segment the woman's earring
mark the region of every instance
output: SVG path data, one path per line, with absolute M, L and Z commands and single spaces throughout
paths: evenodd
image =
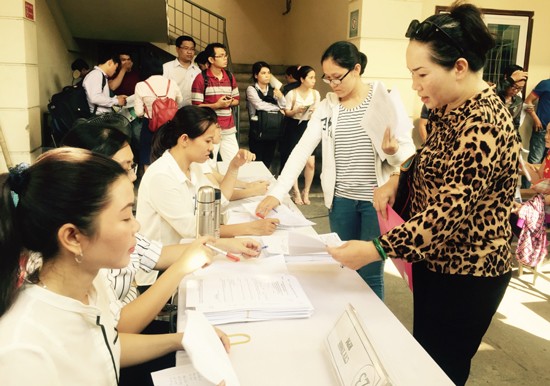
M 75 261 L 79 264 L 81 264 L 83 260 L 83 254 L 81 250 L 79 255 L 75 255 L 74 260 L 75 258 Z

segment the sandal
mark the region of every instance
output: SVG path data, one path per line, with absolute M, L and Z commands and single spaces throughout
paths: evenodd
M 305 203 L 302 200 L 302 198 L 299 191 L 297 192 L 293 192 L 292 197 L 293 202 L 297 205 L 302 205 Z
M 311 203 L 309 199 L 309 191 L 303 190 L 301 194 L 303 202 L 306 205 L 310 205 Z

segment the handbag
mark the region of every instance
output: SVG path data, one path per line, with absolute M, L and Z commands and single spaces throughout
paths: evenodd
M 269 111 L 257 110 L 254 117 L 251 117 L 250 122 L 250 131 L 252 136 L 259 141 L 279 140 L 282 136 L 283 132 L 283 125 L 284 115 L 279 110 L 275 111 Z M 255 88 L 260 98 L 265 102 L 278 106 L 277 101 L 273 95 L 273 91 L 268 85 L 268 91 L 266 96 L 257 88 Z
M 418 151 L 401 164 L 397 191 L 394 203 L 392 207 L 397 214 L 405 221 L 409 220 L 411 216 L 410 210 L 412 185 L 418 157 L 420 149 Z
M 256 113 L 257 120 L 250 120 L 250 126 L 252 135 L 259 141 L 266 140 L 277 140 L 281 138 L 283 131 L 283 123 L 284 115 L 277 111 L 266 111 L 258 110 Z

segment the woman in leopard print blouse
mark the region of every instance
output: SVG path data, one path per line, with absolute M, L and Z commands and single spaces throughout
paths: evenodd
M 461 385 L 467 381 L 471 362 L 511 279 L 511 231 L 509 218 L 517 182 L 520 144 L 511 116 L 495 92 L 482 78 L 487 53 L 494 45 L 493 39 L 482 20 L 480 11 L 473 5 L 454 2 L 450 13 L 433 15 L 421 23 L 414 19 L 405 35 L 411 39 L 407 49 L 407 65 L 412 74 L 412 86 L 426 106 L 433 110 L 428 123 L 431 132 L 420 152 L 411 193 L 411 219 L 372 242 L 351 241 L 339 248 L 329 248 L 333 258 L 353 270 L 386 257 L 405 259 L 413 264 L 414 292 L 414 336 L 454 382 Z M 389 182 L 375 191 L 374 207 L 385 216 L 386 203 L 393 204 L 399 177 L 392 177 Z

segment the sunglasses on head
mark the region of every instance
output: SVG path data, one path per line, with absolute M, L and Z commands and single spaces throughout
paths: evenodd
M 411 21 L 405 35 L 408 38 L 417 40 L 422 41 L 431 41 L 435 33 L 439 33 L 455 48 L 458 50 L 461 56 L 464 54 L 464 51 L 452 37 L 440 27 L 434 23 L 430 21 L 419 22 L 417 19 Z

